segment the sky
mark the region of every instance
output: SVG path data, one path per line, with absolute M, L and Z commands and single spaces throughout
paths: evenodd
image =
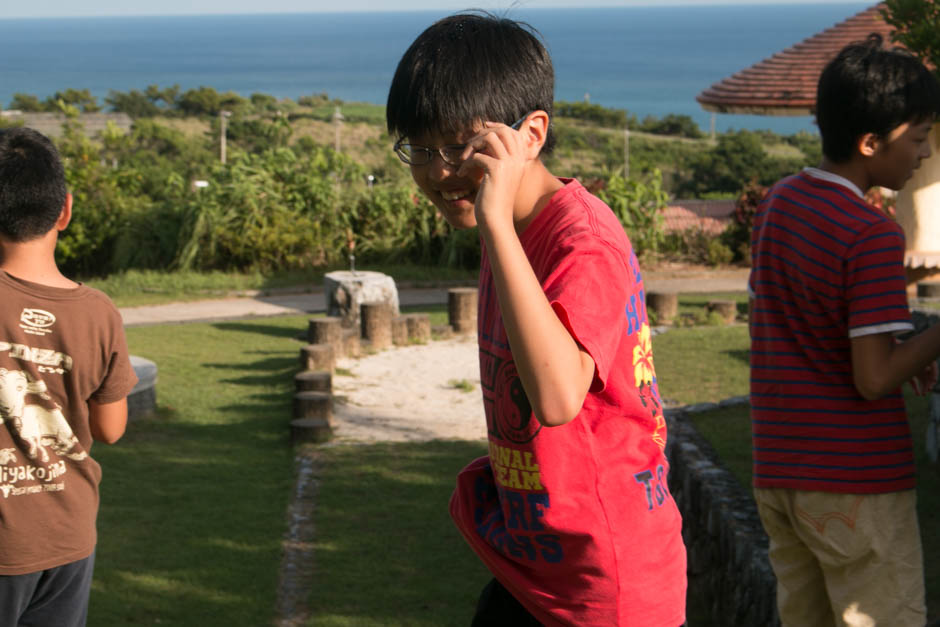
M 543 8 L 602 6 L 754 4 L 790 4 L 857 3 L 857 0 L 727 0 L 391 0 L 266 0 L 262 3 L 257 0 L 162 0 L 158 2 L 143 2 L 138 0 L 34 0 L 27 2 L 16 2 L 12 0 L 1 0 L 3 18 L 156 15 L 229 14 L 238 13 L 304 13 L 308 12 L 433 10 L 448 11 L 470 8 L 480 8 L 497 11 L 514 7 Z

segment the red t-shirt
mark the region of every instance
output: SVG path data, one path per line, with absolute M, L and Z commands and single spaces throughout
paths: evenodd
M 478 324 L 481 373 L 490 455 L 473 462 L 459 474 L 450 511 L 460 531 L 491 571 L 536 618 L 547 625 L 596 625 L 677 626 L 684 622 L 686 563 L 680 516 L 667 487 L 668 463 L 664 455 L 666 427 L 656 382 L 642 280 L 629 240 L 610 209 L 575 181 L 568 181 L 520 237 L 522 244 L 547 297 L 564 326 L 596 362 L 596 376 L 580 414 L 568 424 L 554 428 L 542 427 L 533 415 L 510 353 L 485 249 L 481 268 Z

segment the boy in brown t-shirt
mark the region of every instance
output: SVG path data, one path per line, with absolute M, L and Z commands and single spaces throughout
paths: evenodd
M 65 229 L 71 217 L 72 199 L 66 190 L 64 167 L 51 141 L 29 128 L 0 129 L 0 625 L 52 625 L 68 627 L 85 625 L 94 558 L 100 467 L 89 455 L 93 440 L 114 444 L 124 433 L 127 417 L 127 395 L 137 381 L 129 357 L 120 314 L 105 294 L 62 276 L 53 257 L 59 231 Z

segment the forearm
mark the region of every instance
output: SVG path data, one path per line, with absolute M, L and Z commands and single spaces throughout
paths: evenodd
M 595 362 L 580 347 L 559 319 L 545 295 L 514 230 L 510 228 L 491 228 L 481 224 L 481 232 L 488 254 L 501 313 L 516 368 L 536 418 L 545 426 L 558 426 L 571 421 L 580 411 L 593 378 Z
M 859 337 L 852 340 L 852 358 L 853 378 L 856 388 L 863 397 L 870 400 L 880 398 L 899 388 L 904 382 L 923 372 L 926 367 L 940 355 L 940 323 L 900 344 L 896 343 L 892 337 L 886 334 Z

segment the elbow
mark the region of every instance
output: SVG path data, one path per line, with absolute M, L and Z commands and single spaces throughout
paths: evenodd
M 93 435 L 94 440 L 106 444 L 114 444 L 124 435 L 125 429 L 121 428 L 119 429 L 113 429 L 104 431 L 100 430 L 96 431 Z
M 885 379 L 874 377 L 854 377 L 854 384 L 857 392 L 867 401 L 873 401 L 878 400 L 895 390 L 897 386 Z
M 565 425 L 575 419 L 582 409 L 584 399 L 569 399 L 565 401 L 548 404 L 543 404 L 541 407 L 533 408 L 533 413 L 540 424 L 546 427 L 556 427 Z

